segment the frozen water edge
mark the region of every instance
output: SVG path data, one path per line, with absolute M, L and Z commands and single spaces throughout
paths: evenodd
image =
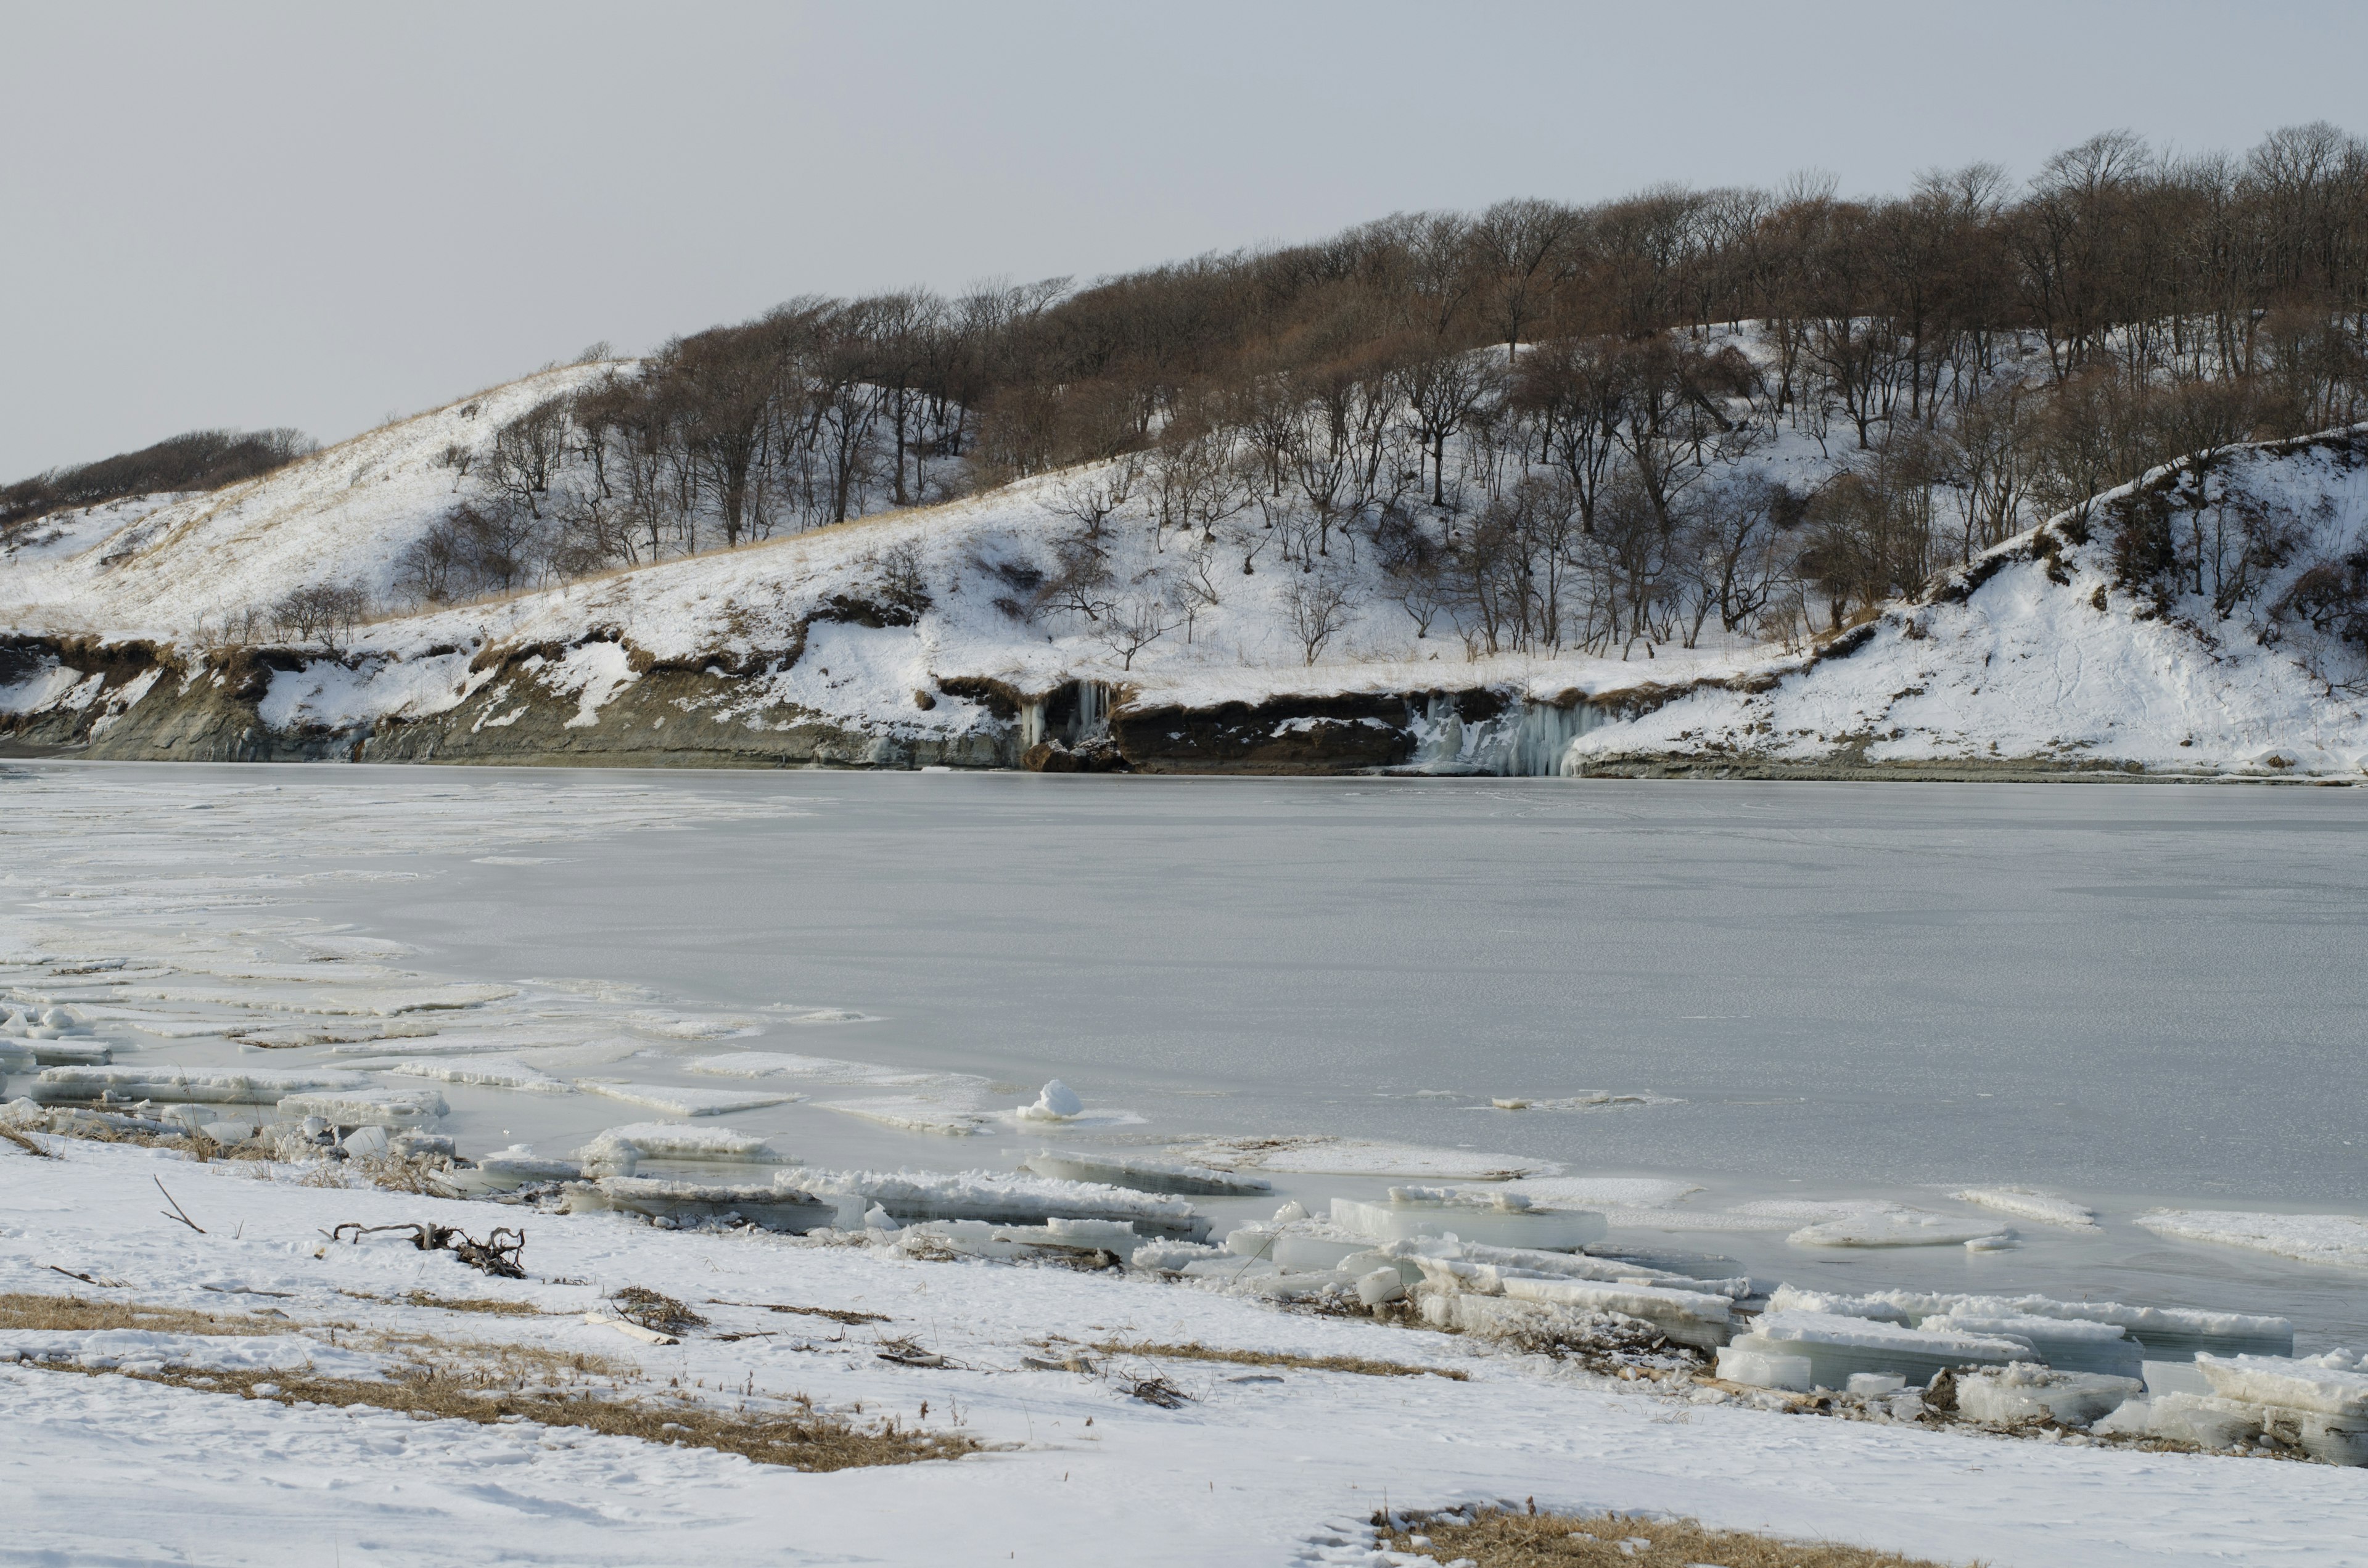
M 1608 1211 L 1618 1241 L 1726 1252 L 1770 1278 L 1809 1267 L 1782 1238 L 1804 1222 L 1736 1211 L 1785 1188 L 1769 1172 L 1805 1145 L 1799 1138 L 1704 1138 L 1712 1101 L 1688 1085 L 1689 1103 L 1583 1118 L 1445 1116 L 1508 1085 L 1545 1089 L 1648 1081 L 1636 1071 L 1472 1071 L 1463 1096 L 1325 1102 L 1284 1081 L 1250 1097 L 1239 1068 L 1219 1063 L 1196 1081 L 1222 1090 L 1208 1099 L 1147 1090 L 1120 1064 L 1064 1055 L 1038 1065 L 973 1034 L 1011 994 L 966 985 L 957 1017 L 911 1001 L 933 965 L 909 965 L 862 987 L 766 964 L 752 991 L 723 969 L 686 970 L 685 990 L 628 959 L 615 982 L 545 983 L 518 977 L 611 969 L 575 949 L 600 929 L 577 918 L 572 893 L 520 885 L 524 878 L 598 873 L 598 888 L 645 890 L 657 862 L 696 862 L 698 887 L 715 885 L 715 851 L 742 856 L 762 824 L 794 821 L 801 865 L 853 796 L 916 781 L 830 778 L 830 800 L 784 796 L 780 780 L 605 775 L 459 777 L 383 770 L 44 767 L 17 771 L 47 788 L 28 798 L 12 777 L 0 831 L 10 852 L 0 906 L 0 951 L 51 963 L 112 957 L 123 970 L 56 974 L 41 989 L 93 994 L 160 985 L 160 970 L 209 976 L 299 973 L 312 954 L 417 970 L 426 985 L 518 987 L 512 999 L 385 1018 L 241 1006 L 324 988 L 296 980 L 241 981 L 217 1000 L 121 1008 L 153 1015 L 167 1005 L 252 1039 L 302 1028 L 440 1028 L 441 1035 L 361 1042 L 377 1060 L 433 1057 L 438 1040 L 477 1038 L 553 1076 L 599 1071 L 591 1061 L 544 1061 L 541 1052 L 622 1049 L 638 1058 L 613 1074 L 669 1088 L 700 1086 L 687 1062 L 745 1049 L 719 1033 L 761 1025 L 772 1038 L 744 1042 L 754 1056 L 818 1013 L 873 1020 L 828 1044 L 878 1060 L 840 1062 L 847 1083 L 925 1092 L 928 1120 L 973 1131 L 956 1140 L 791 1105 L 720 1114 L 797 1157 L 832 1167 L 1017 1164 L 1042 1133 L 968 1119 L 1027 1096 L 1054 1071 L 1099 1099 L 1142 1108 L 1145 1134 L 1075 1140 L 1122 1148 L 1192 1147 L 1204 1129 L 1235 1147 L 1277 1126 L 1294 1154 L 1260 1169 L 1283 1197 L 1376 1199 L 1394 1177 L 1467 1182 L 1562 1163 L 1568 1123 L 1589 1153 L 1580 1169 L 1665 1174 L 1516 1179 L 1583 1184 L 1545 1200 Z M 2101 1232 L 2052 1235 L 2018 1222 L 2023 1249 L 1984 1276 L 1956 1279 L 1938 1249 L 1832 1256 L 1856 1289 L 2008 1290 L 2292 1313 L 2313 1346 L 2357 1339 L 2358 1303 L 2307 1265 L 2201 1242 L 2164 1245 L 2131 1231 L 2131 1215 L 2166 1201 L 2200 1206 L 2193 1186 L 2131 1195 L 2001 1159 L 2002 1167 L 1957 1156 L 1938 1176 L 2044 1178 L 2100 1207 Z M 532 1096 L 453 1084 L 446 1129 L 476 1152 L 519 1141 L 562 1154 L 623 1116 L 588 1094 Z M 568 943 L 516 959 L 502 946 L 399 916 L 416 890 L 458 876 L 501 919 L 538 915 L 526 894 L 568 911 Z M 366 1065 L 330 1048 L 251 1052 L 215 1036 L 160 1043 L 128 1019 L 96 1026 L 126 1049 L 118 1062 L 343 1069 Z M 602 839 L 600 856 L 534 857 L 537 866 L 450 869 L 444 851 Z M 1515 801 L 1531 817 L 1595 791 L 1442 791 L 1396 792 L 1430 816 L 1462 800 Z M 1806 1188 L 1838 1212 L 1910 1196 L 1880 1172 L 1854 1171 Z M 1355 782 L 1284 790 L 1293 812 L 1338 810 L 1372 786 Z M 2178 1268 L 2100 1281 L 2136 1244 Z M 1451 1082 L 1459 1047 L 1439 1051 L 1406 1085 Z M 1598 1156 L 1649 1125 L 1656 1154 Z M 1024 780 L 919 780 L 931 790 L 995 790 Z M 1882 1128 L 1877 1113 L 1851 1126 L 1853 1139 Z M 656 832 L 706 822 L 725 832 Z M 1702 1161 L 1715 1142 L 1728 1175 Z M 99 1018 L 114 1004 L 73 1002 Z
M 232 1312 L 261 1301 L 301 1323 L 327 1317 L 402 1333 L 529 1344 L 627 1359 L 658 1381 L 812 1395 L 820 1404 L 962 1422 L 1002 1451 L 954 1463 L 807 1476 L 713 1454 L 538 1427 L 419 1423 L 380 1413 L 294 1408 L 111 1378 L 0 1366 L 0 1470 L 18 1480 L 10 1521 L 17 1550 L 143 1559 L 204 1518 L 238 1517 L 241 1562 L 314 1562 L 320 1540 L 372 1538 L 374 1560 L 404 1568 L 487 1557 L 530 1564 L 689 1560 L 727 1568 L 784 1562 L 780 1520 L 796 1518 L 795 1559 L 917 1564 L 1003 1560 L 1098 1568 L 1121 1539 L 1130 1564 L 1269 1562 L 1332 1519 L 1352 1528 L 1386 1496 L 1398 1506 L 1535 1496 L 1541 1507 L 1651 1509 L 1798 1537 L 1832 1537 L 1948 1560 L 1972 1555 L 2038 1568 L 2213 1565 L 2256 1559 L 2265 1540 L 2297 1568 L 2331 1568 L 2353 1560 L 2358 1474 L 2331 1468 L 2082 1449 L 1793 1417 L 1728 1404 L 1688 1407 L 1417 1332 L 1281 1313 L 1224 1294 L 1060 1270 L 918 1263 L 886 1254 L 722 1234 L 659 1232 L 609 1216 L 528 1216 L 534 1280 L 503 1286 L 398 1244 L 319 1248 L 318 1230 L 336 1220 L 476 1223 L 501 1210 L 404 1196 L 271 1184 L 127 1148 L 74 1144 L 59 1161 L 13 1164 L 9 1233 L 0 1236 L 0 1290 L 64 1290 L 46 1260 L 120 1279 L 137 1300 Z M 1466 1383 L 1276 1369 L 1281 1384 L 1231 1382 L 1224 1367 L 1159 1363 L 1197 1402 L 1180 1413 L 1138 1404 L 1097 1377 L 1030 1369 L 1021 1358 L 1051 1334 L 1078 1344 L 1147 1336 L 1304 1356 L 1364 1356 L 1466 1370 Z M 730 1299 L 882 1313 L 892 1321 L 862 1330 L 704 1302 L 721 1329 L 773 1331 L 770 1337 L 646 1346 L 582 1323 L 600 1290 L 542 1278 L 644 1281 L 728 1278 Z M 551 1316 L 461 1319 L 403 1301 L 409 1290 L 529 1301 Z M 953 1365 L 917 1369 L 877 1360 L 871 1335 L 913 1335 Z M 153 1219 L 157 1170 L 210 1234 Z M 283 1484 L 294 1454 L 336 1487 Z

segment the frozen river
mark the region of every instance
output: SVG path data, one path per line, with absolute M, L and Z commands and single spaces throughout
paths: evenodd
M 1576 1177 L 1668 1177 L 1614 1238 L 1717 1253 L 1797 1282 L 2016 1287 L 2290 1313 L 2317 1339 L 2368 1334 L 2362 1272 L 2163 1237 L 2130 1223 L 2146 1209 L 2368 1213 L 2361 1060 L 2368 972 L 2368 790 L 2266 788 L 1175 779 L 939 775 L 611 773 L 42 766 L 0 769 L 8 950 L 112 949 L 314 924 L 406 944 L 404 969 L 445 981 L 533 982 L 512 1020 L 645 1040 L 620 1076 L 712 1086 L 688 1062 L 725 1051 L 792 1051 L 982 1081 L 977 1106 L 1008 1110 L 1057 1075 L 1100 1114 L 1050 1141 L 1170 1145 L 1206 1136 L 1326 1134 L 1553 1162 Z M 1984 1256 L 1955 1247 L 1842 1251 L 1789 1246 L 1786 1204 L 1882 1199 L 1961 1214 L 1949 1191 L 2007 1184 L 2041 1187 L 2099 1210 L 2104 1228 L 2079 1233 L 2005 1218 L 2023 1244 Z M 898 1131 L 803 1103 L 729 1116 L 812 1162 L 1000 1167 L 1043 1141 L 1001 1120 L 965 1139 Z M 465 1150 L 525 1139 L 555 1153 L 637 1112 L 595 1096 L 441 1085 Z M 224 1040 L 125 1036 L 126 1060 L 261 1061 Z M 1491 1099 L 1569 1100 L 1601 1093 L 1647 1103 L 1503 1111 Z M 1278 1176 L 1311 1199 L 1382 1180 Z M 829 1026 L 792 1021 L 822 1008 L 871 1019 Z M 267 1053 L 273 1067 L 329 1061 L 308 1050 Z M 695 1040 L 701 1017 L 751 1031 Z

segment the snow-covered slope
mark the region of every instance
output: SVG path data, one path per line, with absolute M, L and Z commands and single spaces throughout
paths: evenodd
M 2368 427 L 2344 434 L 2239 449 L 2169 467 L 2002 546 L 1839 638 L 1813 657 L 1757 667 L 1736 679 L 1700 685 L 1639 716 L 1602 726 L 1571 743 L 1564 770 L 1577 774 L 1677 766 L 1825 771 L 1865 766 L 2109 767 L 2144 772 L 2359 776 L 2368 771 L 2368 645 L 2294 592 L 2306 573 L 2368 579 Z M 2151 528 L 2170 549 L 2160 572 L 2135 577 L 2124 536 Z
M 260 477 L 215 492 L 179 496 L 134 498 L 41 519 L 10 548 L 0 549 L 0 622 L 31 630 L 205 642 L 249 609 L 262 609 L 294 588 L 354 584 L 381 604 L 393 601 L 396 558 L 451 505 L 456 475 L 438 460 L 447 447 L 480 448 L 501 423 L 541 401 L 588 383 L 612 366 L 582 365 L 549 370 L 370 432 Z
M 1423 621 L 1370 539 L 1337 531 L 1311 560 L 1312 529 L 1274 499 L 1203 528 L 1154 527 L 1146 480 L 1088 542 L 1075 504 L 1092 470 L 1047 474 L 941 506 L 904 510 L 475 603 L 407 610 L 396 562 L 456 505 L 449 449 L 481 449 L 502 422 L 611 368 L 558 369 L 392 426 L 215 494 L 141 498 L 43 520 L 0 551 L 0 744 L 127 756 L 1017 765 L 1039 741 L 1111 740 L 1087 765 L 1185 769 L 1584 772 L 1660 769 L 2091 768 L 2358 776 L 2368 760 L 2368 645 L 2345 639 L 2343 616 L 2296 611 L 2292 591 L 2313 568 L 2368 586 L 2368 565 L 2343 566 L 2368 537 L 2368 434 L 2231 450 L 2157 474 L 1997 550 L 1804 657 L 1706 634 L 1698 648 L 1637 646 L 1628 659 L 1564 653 L 1491 653 L 1436 609 Z M 339 648 L 251 644 L 254 617 L 295 588 L 359 585 L 377 612 Z M 1750 456 L 1800 491 L 1841 462 L 1791 434 Z M 2156 506 L 2160 559 L 2140 581 L 2115 553 L 2138 503 Z

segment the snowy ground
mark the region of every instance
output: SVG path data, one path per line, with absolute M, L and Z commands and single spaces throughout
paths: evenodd
M 615 1216 L 527 1216 L 529 1283 L 501 1284 L 399 1244 L 326 1246 L 319 1233 L 336 1222 L 434 1220 L 483 1229 L 502 1209 L 255 1179 L 249 1167 L 193 1165 L 154 1152 L 58 1142 L 51 1162 L 3 1148 L 8 1201 L 0 1213 L 0 1288 L 233 1312 L 268 1307 L 317 1344 L 333 1324 L 456 1339 L 516 1342 L 622 1358 L 710 1398 L 803 1392 L 824 1404 L 960 1427 L 993 1449 L 956 1462 L 801 1475 L 713 1453 L 529 1426 L 492 1426 L 311 1408 L 61 1370 L 1 1366 L 0 1494 L 9 1498 L 9 1560 L 31 1562 L 1369 1562 L 1365 1518 L 1375 1506 L 1535 1497 L 1541 1507 L 1656 1509 L 1744 1527 L 1998 1564 L 2359 1563 L 2362 1471 L 2012 1442 L 1686 1403 L 1420 1331 L 1294 1316 L 1198 1289 L 1038 1268 L 912 1261 L 758 1236 L 658 1232 Z M 1452 1367 L 1470 1381 L 1163 1363 L 1194 1402 L 1172 1412 L 1134 1402 L 1101 1377 L 1022 1366 L 1055 1340 L 1146 1339 Z M 862 1328 L 712 1305 L 716 1332 L 778 1330 L 770 1338 L 644 1346 L 579 1315 L 627 1283 L 679 1295 L 886 1313 L 892 1323 Z M 553 1315 L 498 1318 L 369 1301 L 415 1290 L 532 1302 Z M 876 1359 L 874 1339 L 910 1335 L 956 1366 L 916 1369 Z M 205 1233 L 159 1215 L 158 1177 Z M 74 1285 L 55 1267 L 121 1285 Z

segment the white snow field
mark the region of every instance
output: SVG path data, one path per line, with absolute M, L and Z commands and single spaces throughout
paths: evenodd
M 749 1233 L 666 1233 L 616 1215 L 524 1215 L 529 1281 L 493 1281 L 397 1238 L 332 1246 L 319 1233 L 336 1222 L 485 1224 L 516 1211 L 379 1192 L 306 1187 L 145 1150 L 47 1139 L 53 1160 L 0 1148 L 9 1198 L 0 1233 L 0 1289 L 272 1317 L 263 1337 L 39 1332 L 0 1336 L 0 1357 L 72 1358 L 75 1369 L 0 1363 L 0 1494 L 8 1498 L 6 1556 L 24 1562 L 253 1563 L 1382 1563 L 1366 1520 L 1373 1510 L 1474 1501 L 1695 1515 L 1709 1522 L 2017 1568 L 2359 1562 L 2360 1471 L 2047 1444 L 1780 1415 L 1734 1403 L 1692 1403 L 1424 1331 L 1288 1314 L 1209 1289 L 1046 1268 L 930 1262 Z M 699 1401 L 770 1407 L 789 1396 L 978 1438 L 988 1450 L 954 1461 L 812 1474 L 571 1428 L 428 1420 L 138 1381 L 120 1369 L 271 1367 L 370 1378 L 381 1333 L 599 1356 Z M 1166 1360 L 1156 1364 L 1191 1400 L 1168 1411 L 1129 1399 L 1108 1375 L 1030 1368 L 1063 1346 L 1145 1340 L 1307 1355 L 1349 1355 L 1461 1371 L 1468 1381 Z M 714 1328 L 660 1346 L 585 1321 L 626 1284 L 650 1284 L 690 1299 Z M 411 1293 L 529 1303 L 547 1315 L 499 1317 L 405 1303 Z M 888 1322 L 849 1327 L 708 1299 L 882 1314 Z M 881 1360 L 879 1344 L 908 1337 L 946 1361 L 937 1368 Z M 157 1214 L 159 1178 L 205 1233 Z M 1155 1364 L 1121 1355 L 1105 1364 L 1140 1374 Z M 65 1282 L 51 1266 L 112 1283 Z

